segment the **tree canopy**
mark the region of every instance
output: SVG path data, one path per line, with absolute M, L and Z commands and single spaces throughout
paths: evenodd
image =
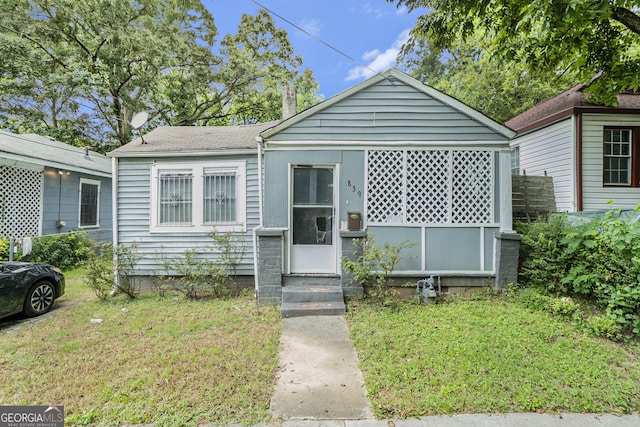
M 285 31 L 277 28 L 269 15 L 262 10 L 255 16 L 243 15 L 236 35 L 227 35 L 218 43 L 214 19 L 199 0 L 138 0 L 130 2 L 117 2 L 105 0 L 4 0 L 0 5 L 0 54 L 3 58 L 0 68 L 0 127 L 18 132 L 32 132 L 51 136 L 74 145 L 91 145 L 104 151 L 131 141 L 131 117 L 136 111 L 147 110 L 151 119 L 146 130 L 159 125 L 218 125 L 248 123 L 279 118 L 281 105 L 274 100 L 280 97 L 279 88 L 289 84 L 297 84 L 306 91 L 300 98 L 316 101 L 318 94 L 318 85 L 310 70 L 301 70 L 302 59 L 294 54 Z
M 452 42 L 450 47 L 443 49 L 436 48 L 430 41 L 424 38 L 413 38 L 403 49 L 398 59 L 399 65 L 414 77 L 454 97 L 499 122 L 504 122 L 525 110 L 573 85 L 577 81 L 572 73 L 560 73 L 553 69 L 533 72 L 524 64 L 513 60 L 504 60 L 493 53 L 494 46 L 491 38 L 479 30 L 464 40 L 459 39 Z
M 556 0 L 542 1 L 520 0 L 385 0 L 412 10 L 424 7 L 428 11 L 420 16 L 411 34 L 416 38 L 428 39 L 437 50 L 451 47 L 455 40 L 468 40 L 477 30 L 482 30 L 495 46 L 494 53 L 506 60 L 524 64 L 535 73 L 570 71 L 584 83 L 590 83 L 595 76 L 600 77 L 591 84 L 589 91 L 600 101 L 609 104 L 615 104 L 617 94 L 626 90 L 637 90 L 640 86 L 640 21 L 634 0 Z

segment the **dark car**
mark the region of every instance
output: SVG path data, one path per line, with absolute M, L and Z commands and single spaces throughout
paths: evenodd
M 48 312 L 51 308 L 55 299 L 64 294 L 65 288 L 65 277 L 59 268 L 43 263 L 9 262 L 0 262 L 0 318 L 19 313 L 29 317 L 37 316 Z

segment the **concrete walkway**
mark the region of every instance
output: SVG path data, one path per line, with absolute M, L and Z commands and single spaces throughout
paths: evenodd
M 357 356 L 350 340 L 347 325 L 343 316 L 311 316 L 305 317 L 285 318 L 280 343 L 280 368 L 275 392 L 271 402 L 271 410 L 275 419 L 281 420 L 283 427 L 509 427 L 640 427 L 640 414 L 622 416 L 586 414 L 564 414 L 556 415 L 531 413 L 517 414 L 469 414 L 450 416 L 433 416 L 399 420 L 375 420 L 363 384 L 362 374 L 358 367 Z M 267 427 L 264 423 L 254 427 Z

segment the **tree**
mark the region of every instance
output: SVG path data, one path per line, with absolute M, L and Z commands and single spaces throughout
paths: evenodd
M 412 33 L 414 37 L 427 39 L 440 49 L 450 46 L 457 39 L 465 40 L 478 29 L 483 30 L 495 43 L 497 53 L 505 59 L 524 62 L 534 73 L 546 70 L 568 70 L 575 73 L 583 82 L 590 82 L 598 74 L 599 78 L 592 83 L 590 91 L 599 100 L 608 104 L 615 104 L 617 94 L 625 90 L 637 90 L 640 86 L 640 52 L 638 48 L 640 40 L 640 17 L 636 12 L 635 2 L 627 0 L 558 0 L 542 1 L 520 0 L 386 0 L 388 2 L 406 6 L 410 11 L 425 7 L 429 11 L 420 16 Z
M 478 31 L 463 40 L 454 40 L 448 49 L 437 49 L 426 38 L 413 39 L 404 47 L 399 56 L 399 64 L 416 78 L 454 97 L 499 122 L 504 122 L 523 111 L 575 84 L 575 76 L 558 70 L 543 70 L 544 72 L 533 73 L 522 63 L 502 59 L 493 53 L 494 46 L 491 38 Z
M 217 32 L 213 18 L 199 0 L 139 0 L 132 2 L 101 0 L 4 0 L 0 5 L 0 53 L 4 54 L 0 68 L 0 126 L 19 132 L 38 132 L 83 145 L 93 140 L 94 147 L 105 151 L 130 141 L 132 136 L 130 121 L 135 111 L 148 110 L 151 120 L 148 129 L 158 125 L 228 124 L 263 120 L 257 109 L 235 108 L 245 99 L 263 105 L 267 93 L 275 93 L 275 85 L 306 78 L 311 91 L 315 80 L 310 73 L 298 73 L 301 62 L 294 57 L 284 31 L 277 29 L 267 14 L 261 11 L 257 17 L 245 17 L 240 25 L 235 48 L 230 49 L 231 41 L 222 43 L 222 55 L 215 55 Z M 254 40 L 258 50 L 255 55 L 247 55 Z

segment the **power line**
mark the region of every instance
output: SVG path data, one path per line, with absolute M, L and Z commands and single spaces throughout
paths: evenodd
M 329 43 L 311 33 L 289 20 L 265 6 L 261 4 L 255 0 L 250 0 L 255 4 L 266 11 L 282 20 L 303 33 L 327 47 L 342 56 L 346 58 L 350 61 L 368 70 L 375 75 L 379 75 L 381 73 L 355 59 L 346 53 L 335 47 Z

